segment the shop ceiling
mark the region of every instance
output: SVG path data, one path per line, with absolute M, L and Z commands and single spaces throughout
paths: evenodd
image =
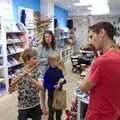
M 120 14 L 119 12 L 120 10 L 120 0 L 55 0 L 55 4 L 69 11 L 69 16 L 74 16 L 89 15 L 102 15 L 106 14 L 107 16 L 107 14 L 116 15 Z M 79 4 L 77 6 L 73 5 L 75 4 Z M 109 8 L 109 12 L 108 10 Z M 106 11 L 107 9 L 107 13 Z M 95 9 L 96 8 L 98 9 Z

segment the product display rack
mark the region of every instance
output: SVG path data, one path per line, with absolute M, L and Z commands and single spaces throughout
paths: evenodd
M 69 35 L 68 28 L 56 28 L 55 31 L 55 38 L 57 47 L 60 49 L 60 54 L 61 58 L 63 61 L 64 62 L 68 60 L 72 54 L 73 52 L 73 50 L 70 44 L 69 43 L 69 38 L 70 36 Z
M 21 70 L 21 68 L 23 65 L 22 59 L 21 58 L 21 54 L 28 46 L 27 31 L 25 27 L 20 23 L 18 24 L 13 23 L 11 24 L 3 24 L 3 28 L 1 32 L 1 40 L 0 44 L 2 47 L 0 58 L 0 61 L 2 58 L 2 61 L 3 65 L 0 65 L 0 94 L 2 94 L 9 91 L 8 90 L 8 89 L 11 79 L 17 75 L 20 74 Z
M 88 109 L 86 107 L 88 103 L 89 105 L 89 92 L 84 92 L 80 91 L 79 84 L 80 84 L 80 80 L 77 82 L 77 86 L 75 89 L 74 87 L 73 94 L 76 96 L 78 104 L 77 105 L 77 120 L 80 120 L 84 118 L 82 118 L 83 116 L 82 115 L 84 111 L 85 113 L 85 109 Z M 87 74 L 88 74 L 87 71 L 83 71 L 80 75 L 81 78 L 80 79 L 84 79 Z
M 55 36 L 56 44 L 58 48 L 63 48 L 68 42 L 69 37 L 68 28 L 56 28 L 55 31 Z

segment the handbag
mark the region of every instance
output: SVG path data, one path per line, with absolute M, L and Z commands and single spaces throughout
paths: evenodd
M 52 107 L 57 110 L 62 110 L 66 108 L 66 90 L 54 90 L 53 98 L 53 102 Z

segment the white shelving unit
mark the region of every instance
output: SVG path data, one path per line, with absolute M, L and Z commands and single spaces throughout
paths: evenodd
M 8 84 L 8 80 L 7 76 L 8 74 L 8 70 L 6 66 L 7 66 L 7 50 L 6 41 L 6 37 L 5 33 L 3 29 L 3 24 L 1 20 L 0 21 L 0 27 L 1 25 L 0 33 L 0 37 L 1 51 L 0 60 L 1 58 L 0 72 L 0 95 L 8 91 L 8 86 L 7 88 Z
M 1 65 L 0 66 L 0 95 L 5 92 L 8 92 L 9 82 L 10 84 L 10 79 L 11 79 L 15 76 L 20 73 L 20 68 L 22 67 L 23 63 L 20 56 L 21 54 L 28 46 L 27 32 L 25 28 L 22 24 L 17 24 L 14 23 L 10 24 L 1 24 L 2 26 L 2 30 L 0 32 L 0 36 L 1 36 L 0 40 L 0 44 L 2 47 L 2 51 L 0 55 L 0 60 L 3 60 L 3 64 Z

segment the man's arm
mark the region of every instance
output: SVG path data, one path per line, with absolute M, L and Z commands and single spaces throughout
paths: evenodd
M 92 82 L 89 78 L 86 78 L 80 81 L 80 89 L 82 92 L 86 92 L 90 90 L 90 89 L 96 84 Z

